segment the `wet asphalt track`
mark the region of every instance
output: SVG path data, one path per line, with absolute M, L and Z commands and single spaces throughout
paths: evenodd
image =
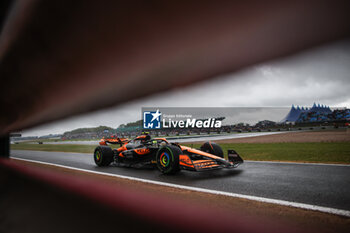
M 289 163 L 255 162 L 246 162 L 236 169 L 230 170 L 219 170 L 207 172 L 196 172 L 182 171 L 176 175 L 170 176 L 162 175 L 157 169 L 141 169 L 111 166 L 109 167 L 97 167 L 94 163 L 92 155 L 79 153 L 46 152 L 13 150 L 10 155 L 14 157 L 52 163 L 95 171 L 117 174 L 146 179 L 177 184 L 208 189 L 262 197 L 302 203 L 334 208 L 346 210 L 350 210 L 350 166 L 334 165 L 297 164 Z

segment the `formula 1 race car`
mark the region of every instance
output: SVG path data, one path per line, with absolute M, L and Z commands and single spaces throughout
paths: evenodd
M 233 150 L 228 150 L 228 159 L 226 160 L 222 149 L 218 144 L 211 142 L 207 142 L 202 145 L 200 149 L 196 149 L 180 145 L 177 143 L 170 143 L 164 138 L 156 138 L 152 139 L 149 134 L 139 136 L 132 140 L 116 137 L 104 138 L 99 142 L 100 146 L 96 147 L 94 154 L 94 161 L 99 166 L 108 166 L 113 162 L 118 165 L 135 166 L 152 165 L 157 167 L 163 174 L 172 174 L 181 170 L 200 171 L 210 170 L 224 168 L 234 168 L 243 163 L 243 159 L 239 156 L 237 152 Z M 116 149 L 112 149 L 107 143 L 112 144 L 118 144 L 121 146 Z

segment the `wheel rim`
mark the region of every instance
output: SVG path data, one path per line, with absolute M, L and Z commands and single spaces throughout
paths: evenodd
M 169 166 L 170 162 L 170 157 L 168 153 L 164 152 L 160 155 L 160 164 L 164 167 L 165 167 Z
M 101 155 L 99 151 L 96 151 L 95 156 L 97 161 L 100 161 L 101 157 Z

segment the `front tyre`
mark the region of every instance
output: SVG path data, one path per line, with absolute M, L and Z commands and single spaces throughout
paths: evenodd
M 157 153 L 156 158 L 157 166 L 160 171 L 164 174 L 172 174 L 176 173 L 180 170 L 179 165 L 179 157 L 182 153 L 181 149 L 179 147 L 171 145 L 167 145 L 167 146 L 160 148 Z
M 200 148 L 201 151 L 212 154 L 219 157 L 224 158 L 224 153 L 222 149 L 218 144 L 208 141 L 209 142 L 205 142 Z
M 110 165 L 110 164 L 113 160 L 113 152 L 111 148 L 107 146 L 97 146 L 94 152 L 94 158 L 95 164 L 101 167 Z

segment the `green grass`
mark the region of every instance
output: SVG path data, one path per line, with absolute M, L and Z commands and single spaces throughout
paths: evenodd
M 71 139 L 67 140 L 55 139 L 37 139 L 21 141 L 18 143 L 30 143 L 47 142 L 61 142 L 65 141 L 69 142 L 68 141 L 72 142 L 77 141 L 98 141 L 101 139 L 99 138 L 95 139 Z
M 97 145 L 85 145 L 65 144 L 33 144 L 22 143 L 18 144 L 11 144 L 11 150 L 29 150 L 46 151 L 50 151 L 69 152 L 90 153 L 94 153 L 93 152 Z
M 234 149 L 240 154 L 242 158 L 246 160 L 269 161 L 288 161 L 330 163 L 343 163 L 350 164 L 350 143 L 323 143 L 257 143 L 253 144 L 249 143 L 221 144 L 226 156 L 228 149 Z M 200 144 L 193 144 L 193 147 L 200 148 Z
M 350 143 L 342 142 L 336 143 L 259 143 L 253 144 L 249 143 L 221 144 L 226 156 L 228 149 L 234 149 L 241 155 L 244 160 L 273 161 L 287 161 L 308 162 L 331 163 L 337 163 L 350 164 Z M 97 145 L 81 145 L 65 144 L 61 145 L 39 144 L 31 144 L 21 143 L 19 144 L 12 144 L 10 149 L 19 150 L 27 150 L 50 151 L 72 152 L 87 153 L 92 153 Z M 200 148 L 200 144 L 187 144 L 188 146 L 192 146 L 196 148 Z

